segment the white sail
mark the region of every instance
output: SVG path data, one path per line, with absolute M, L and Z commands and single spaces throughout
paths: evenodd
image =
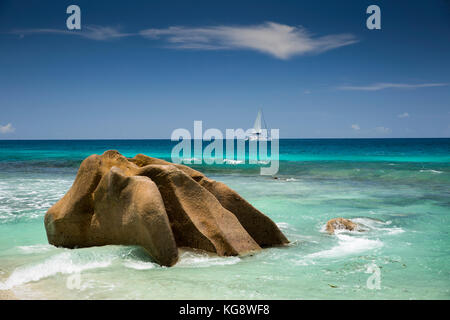
M 262 132 L 262 127 L 261 123 L 262 117 L 262 113 L 261 108 L 258 112 L 254 125 L 254 133 L 259 134 Z
M 251 131 L 251 135 L 250 133 L 246 138 L 246 140 L 253 141 L 271 141 L 271 139 L 268 135 L 268 131 L 262 111 L 262 109 L 259 109 L 258 112 L 253 128 Z M 264 120 L 264 130 L 262 125 Z

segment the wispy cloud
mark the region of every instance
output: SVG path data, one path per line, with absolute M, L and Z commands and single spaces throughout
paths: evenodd
M 398 115 L 397 117 L 400 118 L 408 118 L 410 116 L 408 112 L 404 112 L 404 113 Z
M 282 59 L 287 59 L 299 55 L 323 52 L 352 44 L 358 41 L 352 34 L 334 34 L 317 37 L 310 33 L 305 28 L 286 25 L 273 22 L 266 22 L 262 24 L 249 26 L 223 26 L 192 27 L 176 26 L 159 29 L 155 28 L 142 30 L 137 33 L 124 33 L 118 27 L 102 26 L 85 26 L 80 30 L 71 30 L 47 28 L 14 30 L 10 33 L 24 37 L 28 35 L 45 34 L 66 35 L 82 37 L 87 39 L 105 41 L 139 35 L 147 39 L 166 41 L 166 47 L 177 49 L 220 50 L 233 50 L 242 49 L 258 51 Z
M 3 134 L 11 133 L 15 131 L 15 128 L 11 125 L 13 124 L 9 123 L 5 125 L 0 125 L 0 133 Z
M 416 84 L 396 83 L 374 83 L 376 84 L 372 84 L 364 86 L 341 86 L 337 87 L 337 89 L 342 90 L 347 90 L 370 91 L 377 91 L 379 90 L 395 88 L 400 89 L 410 89 L 430 87 L 438 87 L 447 86 L 450 84 L 446 83 L 426 83 Z
M 40 34 L 57 34 L 66 35 L 77 36 L 93 40 L 98 40 L 102 41 L 122 38 L 135 35 L 131 33 L 122 33 L 119 28 L 115 27 L 103 26 L 96 26 L 92 25 L 90 26 L 86 26 L 79 30 L 70 30 L 45 28 L 41 29 L 30 29 L 14 30 L 10 33 L 16 34 L 22 37 L 27 35 Z
M 389 128 L 381 126 L 375 128 L 376 132 L 380 133 L 381 134 L 388 134 L 392 132 L 393 131 Z
M 353 130 L 358 131 L 360 130 L 360 126 L 357 124 L 352 124 L 351 127 Z
M 319 37 L 315 37 L 305 29 L 301 27 L 295 27 L 272 22 L 267 22 L 262 24 L 250 26 L 227 26 L 193 27 L 174 26 L 163 29 L 151 29 L 143 30 L 139 33 L 145 37 L 151 39 L 161 39 L 167 42 L 170 48 L 181 49 L 216 50 L 224 50 L 245 49 L 258 51 L 275 57 L 281 59 L 288 59 L 294 56 L 310 53 L 319 53 L 355 43 L 358 40 L 352 34 L 336 34 Z

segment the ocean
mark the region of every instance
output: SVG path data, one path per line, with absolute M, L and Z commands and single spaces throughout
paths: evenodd
M 129 157 L 140 153 L 169 160 L 174 142 L 167 140 L 142 140 L 0 141 L 0 290 L 8 290 L 21 299 L 450 299 L 450 139 L 280 139 L 280 169 L 275 178 L 258 174 L 260 166 L 231 162 L 221 165 L 198 165 L 192 166 L 215 180 L 224 182 L 276 222 L 291 242 L 288 246 L 266 249 L 252 256 L 238 257 L 219 257 L 199 251 L 182 251 L 179 263 L 172 267 L 159 267 L 140 247 L 110 246 L 76 249 L 57 248 L 48 244 L 43 221 L 45 213 L 70 188 L 82 159 L 92 154 L 114 149 Z M 364 230 L 343 232 L 331 236 L 324 231 L 325 222 L 334 217 L 347 217 L 361 225 Z

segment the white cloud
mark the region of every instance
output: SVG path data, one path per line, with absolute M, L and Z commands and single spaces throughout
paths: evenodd
M 351 127 L 353 130 L 358 131 L 360 130 L 360 126 L 357 124 L 352 124 Z
M 416 84 L 394 83 L 377 83 L 373 84 L 364 86 L 341 86 L 337 87 L 337 89 L 342 90 L 347 90 L 370 91 L 376 91 L 380 90 L 393 88 L 408 89 L 420 88 L 431 87 L 436 87 L 447 86 L 450 84 L 446 83 L 428 83 Z
M 375 129 L 378 133 L 383 134 L 388 134 L 392 132 L 393 131 L 389 128 L 381 126 L 377 127 Z
M 27 35 L 40 34 L 56 34 L 77 36 L 93 40 L 108 40 L 140 35 L 148 39 L 161 39 L 169 44 L 169 48 L 179 49 L 222 50 L 244 49 L 257 51 L 268 54 L 280 59 L 288 59 L 294 56 L 310 53 L 319 53 L 355 43 L 359 41 L 351 34 L 335 34 L 318 37 L 314 36 L 305 29 L 301 27 L 290 26 L 272 22 L 267 22 L 262 24 L 250 26 L 223 26 L 192 27 L 174 26 L 162 29 L 149 29 L 143 30 L 138 33 L 123 33 L 118 28 L 106 26 L 83 26 L 81 30 L 52 29 L 52 28 L 13 30 L 11 34 L 17 34 L 22 38 Z
M 94 26 L 88 26 L 84 28 L 84 32 L 81 36 L 94 40 L 106 40 L 131 36 L 134 34 L 128 33 L 123 33 L 117 28 L 112 27 Z
M 262 24 L 250 26 L 226 26 L 192 27 L 174 26 L 163 29 L 151 29 L 143 30 L 139 33 L 145 37 L 151 39 L 159 39 L 161 38 L 170 44 L 169 48 L 182 49 L 219 50 L 244 49 L 253 50 L 268 54 L 280 59 L 288 59 L 294 56 L 310 53 L 317 53 L 352 44 L 358 41 L 352 34 L 337 34 L 318 37 L 314 37 L 305 29 L 301 27 L 295 27 L 271 22 L 267 22 Z
M 397 117 L 400 118 L 406 118 L 410 116 L 408 112 L 404 112 L 404 113 L 398 115 Z
M 14 34 L 18 34 L 22 39 L 25 35 L 40 34 L 55 34 L 72 35 L 81 37 L 93 40 L 101 40 L 101 41 L 121 38 L 130 36 L 135 35 L 130 33 L 124 33 L 120 32 L 118 28 L 105 26 L 92 26 L 86 26 L 79 30 L 50 29 L 31 29 L 15 30 L 11 32 Z
M 15 128 L 11 125 L 13 124 L 9 123 L 5 125 L 4 126 L 0 125 L 0 133 L 4 134 L 11 133 L 15 131 Z

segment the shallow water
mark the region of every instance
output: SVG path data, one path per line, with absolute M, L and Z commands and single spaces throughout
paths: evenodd
M 450 299 L 450 269 L 450 139 L 395 139 L 391 140 L 281 140 L 280 145 L 280 171 L 276 179 L 259 175 L 259 167 L 230 162 L 221 166 L 195 166 L 213 178 L 227 184 L 275 221 L 292 243 L 286 247 L 266 249 L 252 256 L 240 257 L 219 257 L 198 251 L 182 251 L 180 262 L 172 268 L 160 267 L 151 260 L 140 247 L 110 246 L 69 250 L 48 245 L 43 222 L 45 211 L 70 188 L 81 160 L 90 154 L 115 148 L 127 156 L 143 153 L 168 159 L 173 144 L 169 141 L 0 141 L 0 290 L 11 289 L 19 298 L 56 299 L 184 299 L 410 299 Z M 360 230 L 329 235 L 323 231 L 326 221 L 340 216 L 352 219 L 360 225 Z M 380 289 L 371 289 L 367 282 L 374 279 L 374 268 L 380 272 Z

